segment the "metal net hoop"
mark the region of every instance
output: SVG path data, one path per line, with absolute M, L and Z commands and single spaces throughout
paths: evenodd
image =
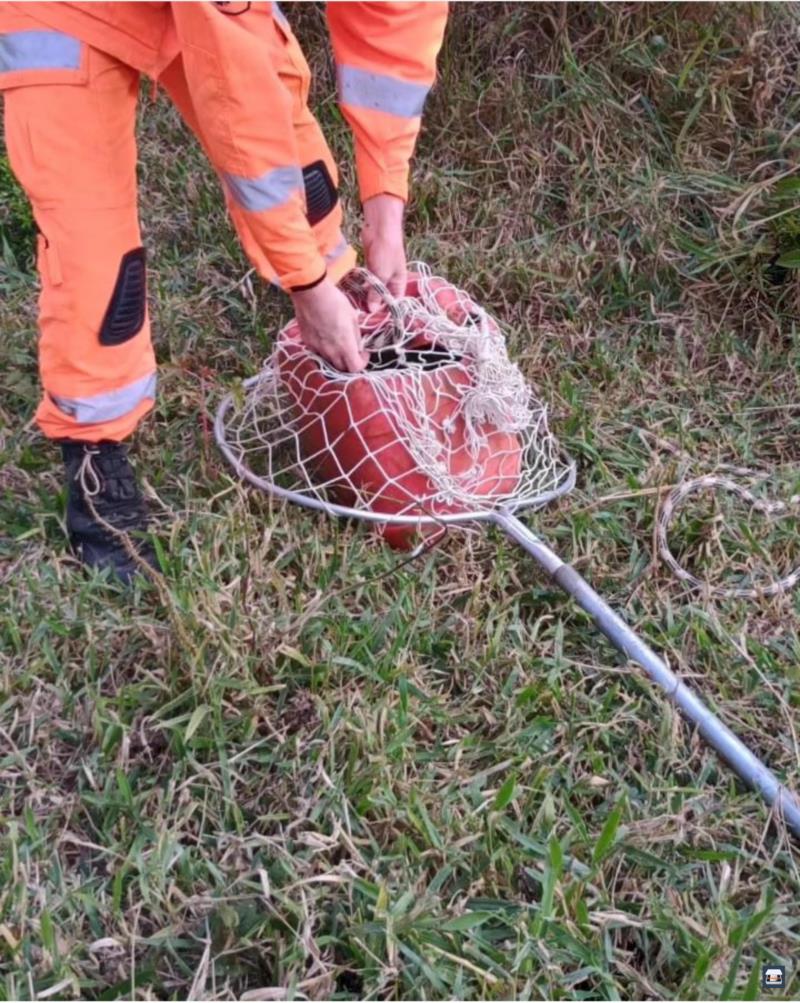
M 574 467 L 564 455 L 549 427 L 547 409 L 508 354 L 505 337 L 498 322 L 466 293 L 433 274 L 425 264 L 414 263 L 405 296 L 395 298 L 369 273 L 356 269 L 342 285 L 356 309 L 369 365 L 360 373 L 341 372 L 302 343 L 295 320 L 279 331 L 274 350 L 259 373 L 222 401 L 215 424 L 217 441 L 238 473 L 258 487 L 310 507 L 385 524 L 426 525 L 487 518 L 493 510 L 539 507 L 574 487 Z M 365 301 L 370 290 L 378 291 L 383 307 L 368 313 Z

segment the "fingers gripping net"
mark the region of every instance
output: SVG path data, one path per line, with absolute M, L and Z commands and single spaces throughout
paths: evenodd
M 536 398 L 517 365 L 509 359 L 503 335 L 497 323 L 466 294 L 419 265 L 410 277 L 406 295 L 395 300 L 366 272 L 353 272 L 343 287 L 358 310 L 364 347 L 370 357 L 365 372 L 342 373 L 302 344 L 294 320 L 280 332 L 274 352 L 259 375 L 246 383 L 242 398 L 226 397 L 216 417 L 217 440 L 239 473 L 255 484 L 305 505 L 395 526 L 390 542 L 405 545 L 409 527 L 480 518 L 499 506 L 513 509 L 541 505 L 573 487 L 574 473 L 549 429 L 546 406 Z M 378 287 L 385 306 L 367 314 L 366 295 Z

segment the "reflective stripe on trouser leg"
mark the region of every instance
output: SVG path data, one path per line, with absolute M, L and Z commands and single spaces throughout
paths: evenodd
M 133 412 L 144 402 L 154 400 L 156 388 L 156 373 L 152 372 L 123 387 L 86 397 L 65 397 L 54 394 L 49 395 L 52 401 L 61 412 L 82 425 L 95 424 L 112 421 L 124 417 Z
M 153 405 L 155 364 L 147 312 L 143 307 L 144 275 L 136 202 L 134 121 L 139 80 L 136 72 L 102 52 L 88 51 L 88 82 L 78 85 L 44 83 L 13 88 L 5 93 L 6 140 L 11 166 L 29 197 L 40 232 L 38 262 L 41 284 L 39 307 L 39 362 L 44 393 L 37 412 L 37 423 L 47 437 L 89 441 L 122 440 Z M 101 75 L 102 86 L 93 86 Z

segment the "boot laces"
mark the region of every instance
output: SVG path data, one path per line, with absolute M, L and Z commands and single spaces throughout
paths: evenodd
M 124 453 L 105 452 L 96 446 L 86 446 L 75 477 L 85 498 L 105 509 L 118 511 L 120 515 L 124 512 L 138 517 L 141 504 L 141 500 L 134 472 Z
M 99 449 L 88 447 L 85 450 L 77 475 L 77 478 L 84 494 L 90 497 L 94 497 L 98 495 L 102 486 L 101 481 L 93 462 L 93 457 L 99 455 Z

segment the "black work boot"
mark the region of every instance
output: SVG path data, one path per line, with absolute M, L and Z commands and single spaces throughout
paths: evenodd
M 147 574 L 132 554 L 131 549 L 150 566 L 157 568 L 154 550 L 144 536 L 148 523 L 146 508 L 124 444 L 112 442 L 91 443 L 71 441 L 62 441 L 62 454 L 66 466 L 68 487 L 67 524 L 71 544 L 77 555 L 86 566 L 100 569 L 111 568 L 115 577 L 125 584 L 129 584 L 136 573 Z

